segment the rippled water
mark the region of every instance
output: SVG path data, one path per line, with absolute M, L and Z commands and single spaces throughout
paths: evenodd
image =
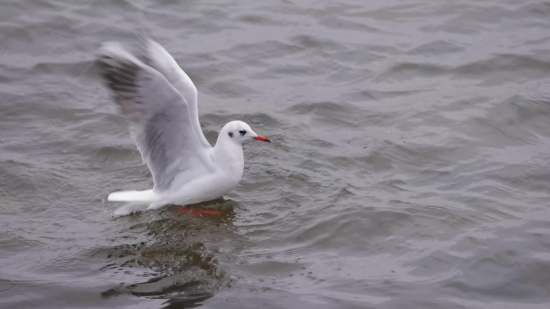
M 430 0 L 260 1 L 10 1 L 0 3 L 0 308 L 390 308 L 549 308 L 550 296 L 550 1 L 434 1 Z M 174 207 L 121 218 L 111 217 L 116 206 L 103 201 L 110 191 L 151 188 L 152 180 L 128 134 L 125 121 L 117 113 L 91 61 L 100 42 L 115 40 L 129 42 L 141 33 L 150 34 L 166 47 L 196 83 L 200 94 L 200 119 L 208 139 L 214 143 L 219 129 L 229 120 L 242 119 L 273 140 L 272 144 L 251 143 L 245 146 L 246 167 L 242 183 L 225 198 L 199 206 L 223 210 L 221 216 L 192 216 Z

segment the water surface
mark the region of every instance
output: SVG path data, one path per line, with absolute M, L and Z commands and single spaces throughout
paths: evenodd
M 0 308 L 442 308 L 549 308 L 550 296 L 550 3 L 546 1 L 433 1 L 429 0 L 261 1 L 25 1 L 13 0 L 0 3 Z M 191 77 L 199 90 L 201 124 L 208 139 L 214 143 L 219 129 L 228 121 L 242 119 L 274 142 L 245 144 L 246 165 L 242 183 L 223 199 L 199 205 L 223 211 L 221 216 L 193 217 L 175 207 L 113 219 L 114 206 L 104 201 L 110 191 L 151 188 L 152 180 L 128 134 L 125 120 L 119 116 L 91 61 L 101 42 L 116 40 L 129 43 L 144 32 L 162 43 Z

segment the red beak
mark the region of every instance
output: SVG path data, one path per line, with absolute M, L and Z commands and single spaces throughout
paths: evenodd
M 261 135 L 257 135 L 256 137 L 253 137 L 253 139 L 261 141 L 268 142 L 270 143 L 271 141 L 267 138 L 266 137 Z

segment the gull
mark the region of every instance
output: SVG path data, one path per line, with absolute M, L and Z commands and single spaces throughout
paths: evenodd
M 198 114 L 198 91 L 189 77 L 179 66 L 171 55 L 159 44 L 152 40 L 145 40 L 140 53 L 133 54 L 117 42 L 103 43 L 97 58 L 102 78 L 113 94 L 114 102 L 118 105 L 120 114 L 128 121 L 131 135 L 144 161 L 152 174 L 154 185 L 153 189 L 140 191 L 123 191 L 111 193 L 108 197 L 109 202 L 122 202 L 127 203 L 115 210 L 114 215 L 125 215 L 141 210 L 158 209 L 166 205 L 190 205 L 219 198 L 229 192 L 240 182 L 244 168 L 243 143 L 250 140 L 270 142 L 268 138 L 254 132 L 249 125 L 242 121 L 236 120 L 228 123 L 221 129 L 214 148 L 208 143 L 201 129 Z

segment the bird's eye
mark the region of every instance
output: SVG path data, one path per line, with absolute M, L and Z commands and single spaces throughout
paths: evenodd
M 228 135 L 232 138 L 233 137 L 233 133 L 231 132 L 229 132 Z
M 239 132 L 243 137 L 246 133 L 246 130 L 240 130 Z

